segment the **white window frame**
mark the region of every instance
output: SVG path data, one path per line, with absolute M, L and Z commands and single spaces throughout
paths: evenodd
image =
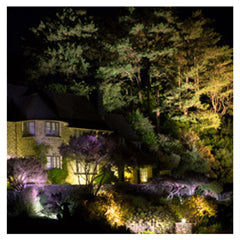
M 55 168 L 62 169 L 62 157 L 60 156 L 47 156 L 47 162 L 46 169 L 53 169 Z

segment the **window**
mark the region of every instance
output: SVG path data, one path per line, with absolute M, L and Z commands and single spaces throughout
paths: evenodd
M 62 160 L 61 156 L 47 156 L 47 169 L 57 168 L 62 169 Z
M 24 122 L 23 125 L 23 136 L 34 136 L 35 134 L 35 125 L 34 121 L 27 121 L 29 122 Z
M 91 163 L 87 163 L 84 161 L 76 161 L 76 172 L 74 173 L 79 174 L 85 174 L 83 175 L 90 174 L 96 174 L 96 171 L 94 171 L 96 164 L 95 162 Z
M 74 129 L 73 132 L 73 136 L 77 138 L 80 136 L 81 136 L 81 130 L 79 129 Z
M 148 180 L 148 171 L 147 170 L 149 169 L 145 168 L 140 168 L 140 181 L 143 182 L 147 182 Z
M 59 136 L 59 123 L 57 122 L 46 122 L 46 136 Z

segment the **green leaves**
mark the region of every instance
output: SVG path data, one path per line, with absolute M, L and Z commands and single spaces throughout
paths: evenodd
M 43 76 L 62 74 L 68 82 L 73 76 L 77 76 L 80 79 L 87 75 L 90 67 L 90 59 L 92 60 L 93 55 L 89 41 L 95 38 L 95 36 L 98 30 L 93 22 L 86 16 L 86 12 L 79 11 L 69 8 L 64 8 L 62 12 L 56 13 L 56 16 L 51 19 L 42 20 L 36 28 L 31 28 L 30 30 L 33 34 L 33 36 L 39 40 L 41 39 L 41 46 L 39 46 L 39 52 L 35 57 L 36 62 L 35 69 L 30 69 L 29 73 L 32 79 L 37 79 Z M 36 51 L 33 47 L 32 51 Z
M 133 101 L 137 98 L 134 96 L 127 96 L 127 94 L 124 94 L 123 90 L 123 83 L 119 82 L 117 83 L 103 83 L 101 84 L 99 89 L 103 92 L 103 103 L 104 109 L 108 112 L 110 112 L 121 109 L 129 105 L 131 101 Z

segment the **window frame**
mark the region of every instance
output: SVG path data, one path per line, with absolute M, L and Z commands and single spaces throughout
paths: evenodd
M 59 155 L 48 155 L 47 157 L 47 161 L 46 168 L 47 170 L 54 169 L 62 169 L 62 157 Z M 50 163 L 49 161 L 50 159 Z
M 73 137 L 78 138 L 81 136 L 81 132 L 80 129 L 75 128 L 74 130 L 73 128 Z
M 22 124 L 22 136 L 25 137 L 35 136 L 35 121 L 24 121 Z M 30 124 L 33 124 L 33 132 L 32 134 L 30 128 L 31 128 Z
M 84 165 L 84 163 L 80 163 L 83 161 L 76 160 L 75 162 L 76 166 L 75 164 L 76 167 L 74 173 L 74 174 L 79 175 L 97 175 L 99 170 L 99 166 L 97 166 L 96 173 L 95 173 L 92 171 L 91 171 L 88 173 L 87 173 L 83 171 L 83 167 L 80 167 Z M 93 163 L 89 163 L 90 165 L 90 169 L 94 170 L 93 169 L 95 168 L 95 164 Z
M 56 121 L 45 121 L 45 136 L 56 137 L 60 137 L 60 123 Z M 49 133 L 47 133 L 47 126 L 49 123 Z

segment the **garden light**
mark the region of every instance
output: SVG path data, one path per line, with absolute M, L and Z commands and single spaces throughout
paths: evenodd
M 186 223 L 186 219 L 184 217 L 182 220 L 182 223 Z

